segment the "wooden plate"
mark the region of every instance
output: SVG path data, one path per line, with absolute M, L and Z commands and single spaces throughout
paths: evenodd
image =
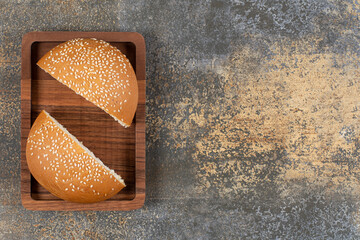
M 144 204 L 145 196 L 145 101 L 146 97 L 145 64 L 145 40 L 139 33 L 123 32 L 32 32 L 24 35 L 22 43 L 21 102 L 21 194 L 23 207 L 31 210 L 130 210 L 139 208 Z M 25 153 L 28 134 L 32 124 L 42 109 L 50 113 L 55 118 L 108 166 L 122 176 L 127 186 L 114 197 L 100 203 L 86 204 L 71 203 L 55 197 L 42 187 L 31 175 L 27 166 Z M 108 42 L 122 51 L 129 59 L 136 72 L 139 89 L 139 103 L 135 117 L 131 127 L 124 128 L 105 112 L 56 80 L 36 65 L 37 61 L 47 52 L 60 43 L 71 39 L 80 37 L 101 39 Z

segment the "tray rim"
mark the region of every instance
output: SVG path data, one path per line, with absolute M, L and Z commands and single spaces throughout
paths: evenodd
M 29 32 L 23 35 L 21 55 L 21 171 L 21 201 L 23 206 L 28 210 L 49 211 L 81 211 L 85 210 L 104 211 L 126 211 L 140 208 L 144 205 L 145 199 L 145 135 L 145 124 L 146 84 L 146 80 L 145 76 L 146 72 L 145 65 L 146 57 L 145 40 L 143 36 L 136 32 L 88 32 L 66 31 L 55 31 L 43 32 Z M 102 202 L 90 204 L 73 203 L 62 200 L 36 200 L 31 197 L 30 174 L 26 161 L 26 153 L 25 155 L 27 137 L 31 127 L 31 64 L 25 64 L 31 62 L 31 47 L 34 42 L 51 42 L 66 41 L 77 37 L 88 38 L 95 38 L 102 39 L 109 42 L 130 42 L 135 45 L 136 65 L 136 72 L 139 88 L 139 102 L 136 114 L 137 127 L 135 129 L 135 197 L 130 200 L 107 200 Z

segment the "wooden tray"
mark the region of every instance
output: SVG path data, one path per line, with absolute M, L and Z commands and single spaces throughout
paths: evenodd
M 130 210 L 139 208 L 144 205 L 145 195 L 145 110 L 146 88 L 145 73 L 145 40 L 139 33 L 117 32 L 32 32 L 24 35 L 22 43 L 21 101 L 21 196 L 23 206 L 30 210 Z M 42 109 L 50 113 L 55 118 L 109 167 L 121 175 L 127 185 L 124 189 L 111 199 L 99 203 L 87 204 L 81 204 L 68 202 L 55 197 L 42 187 L 31 175 L 27 166 L 25 153 L 28 134 L 32 124 Z M 47 52 L 60 43 L 75 38 L 95 38 L 105 40 L 120 49 L 129 59 L 136 72 L 139 89 L 139 103 L 133 123 L 130 128 L 124 128 L 105 112 L 57 81 L 36 65 L 37 61 Z

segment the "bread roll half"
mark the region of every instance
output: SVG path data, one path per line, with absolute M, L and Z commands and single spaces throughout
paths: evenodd
M 135 73 L 128 59 L 115 47 L 104 41 L 95 39 L 83 39 L 79 38 L 68 41 L 57 46 L 47 53 L 36 64 L 60 82 L 64 84 L 86 99 L 102 109 L 109 114 L 123 126 L 126 127 L 130 126 L 135 114 L 138 102 L 138 87 Z
M 54 195 L 68 201 L 83 203 L 91 203 L 105 200 L 113 196 L 126 186 L 121 177 L 102 163 L 100 159 L 96 158 L 94 154 L 81 143 L 72 135 L 59 123 L 45 111 L 42 111 L 35 121 L 31 129 L 27 140 L 26 153 L 27 163 L 30 171 L 35 179 L 46 189 Z

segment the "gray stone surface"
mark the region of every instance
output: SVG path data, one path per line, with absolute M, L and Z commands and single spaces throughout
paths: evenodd
M 0 1 L 0 239 L 360 239 L 360 196 L 360 122 L 359 21 L 360 7 L 357 1 L 318 0 L 265 1 L 125 1 L 10 1 Z M 129 212 L 35 212 L 24 210 L 20 199 L 20 77 L 21 38 L 27 31 L 137 31 L 145 36 L 147 51 L 147 199 L 143 209 Z

